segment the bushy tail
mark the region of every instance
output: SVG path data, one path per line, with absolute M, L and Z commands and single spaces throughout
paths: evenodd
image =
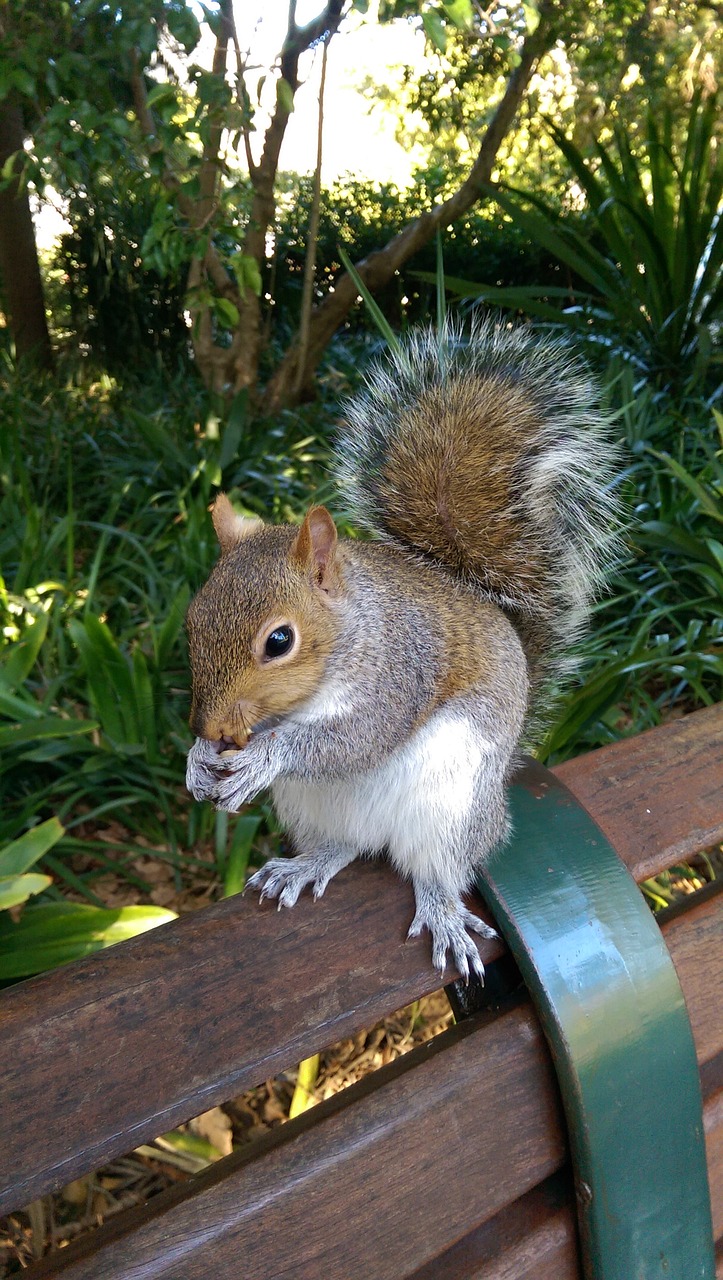
M 373 365 L 362 390 L 348 403 L 338 448 L 340 477 L 356 520 L 384 540 L 442 565 L 499 604 L 513 620 L 524 642 L 534 677 L 563 668 L 566 651 L 586 623 L 590 606 L 616 555 L 616 503 L 610 492 L 616 452 L 595 386 L 583 362 L 561 341 L 492 321 L 477 323 L 468 342 L 449 324 L 441 336 L 430 328 L 412 333 L 399 350 Z

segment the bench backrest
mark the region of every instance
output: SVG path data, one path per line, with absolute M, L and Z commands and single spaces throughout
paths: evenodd
M 522 996 L 477 1015 L 227 1160 L 30 1269 L 29 1276 L 106 1277 L 271 1277 L 278 1276 L 471 1277 L 558 1280 L 579 1276 L 564 1138 L 556 1081 L 542 1034 L 529 1002 Z M 291 913 L 242 898 L 230 899 L 103 953 L 10 989 L 0 998 L 2 1107 L 0 1211 L 22 1205 L 202 1112 L 440 986 L 424 938 L 404 941 L 412 910 L 411 890 L 382 865 L 359 865 L 344 872 L 317 905 L 303 898 Z M 713 708 L 568 763 L 555 770 L 595 818 L 639 881 L 722 839 L 723 708 Z M 703 1082 L 716 1236 L 723 1235 L 723 963 L 721 898 L 702 892 L 688 911 L 675 910 L 663 928 L 688 1002 Z M 485 964 L 492 967 L 502 954 L 501 943 L 483 943 Z M 671 1099 L 650 1099 L 652 1113 L 673 1104 Z

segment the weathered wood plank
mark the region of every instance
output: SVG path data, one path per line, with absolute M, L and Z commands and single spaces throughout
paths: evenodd
M 581 1280 L 571 1177 L 557 1173 L 534 1189 L 415 1272 L 406 1280 Z
M 292 911 L 278 913 L 273 904 L 235 897 L 68 967 L 7 990 L 0 998 L 0 1074 L 3 1102 L 0 1118 L 0 1211 L 20 1205 L 228 1098 L 426 993 L 439 988 L 439 976 L 431 966 L 427 939 L 404 940 L 413 914 L 412 892 L 384 865 L 355 866 L 331 885 L 320 904 L 305 896 Z M 25 1118 L 28 1096 L 42 1097 L 50 1122 L 29 1131 Z M 486 962 L 501 954 L 501 943 L 483 943 Z
M 221 1178 L 215 1168 L 184 1188 L 185 1194 L 159 1197 L 145 1211 L 128 1216 L 124 1233 L 110 1223 L 115 1238 L 99 1251 L 89 1239 L 90 1256 L 76 1262 L 67 1249 L 36 1276 L 61 1275 L 70 1280 L 112 1280 L 160 1277 L 206 1280 L 211 1256 L 215 1276 L 230 1276 L 242 1256 L 244 1280 L 332 1276 L 337 1280 L 366 1275 L 378 1280 L 399 1280 L 401 1265 L 413 1270 L 559 1167 L 565 1156 L 554 1072 L 533 1012 L 528 1004 L 496 1019 L 483 1018 L 485 1034 L 477 1032 L 477 1019 L 461 1024 L 344 1093 L 316 1113 L 286 1126 L 261 1159 L 228 1158 Z M 498 1122 L 507 1111 L 516 1118 L 509 1130 Z
M 27 1271 L 28 1280 L 179 1280 L 199 1280 L 209 1274 L 209 1257 L 213 1258 L 214 1280 L 237 1280 L 241 1258 L 245 1280 L 316 1280 L 321 1267 L 340 1280 L 368 1274 L 379 1280 L 557 1280 L 580 1280 L 574 1214 L 571 1201 L 561 1198 L 568 1181 L 555 1174 L 441 1252 L 412 1270 L 419 1253 L 433 1246 L 436 1232 L 450 1234 L 450 1223 L 438 1209 L 453 1195 L 466 1195 L 465 1208 L 470 1213 L 474 1183 L 441 1187 L 427 1179 L 420 1189 L 411 1220 L 394 1218 L 384 1197 L 385 1212 L 380 1215 L 375 1189 L 364 1182 L 353 1187 L 369 1198 L 368 1220 L 348 1219 L 342 1203 L 337 1203 L 335 1219 L 324 1212 L 348 1190 L 343 1180 L 337 1188 L 334 1172 L 315 1167 L 323 1182 L 303 1189 L 307 1196 L 301 1207 L 273 1213 L 274 1237 L 267 1238 L 259 1222 L 247 1224 L 243 1198 L 248 1189 L 233 1180 L 240 1198 L 234 1226 L 225 1221 L 218 1199 L 200 1199 L 186 1216 L 185 1228 L 196 1233 L 192 1242 L 183 1236 L 184 1222 L 173 1212 L 164 1226 L 146 1221 L 139 1210 Z M 723 1187 L 720 1172 L 723 1161 L 723 1107 L 718 1097 L 706 1104 L 704 1112 L 716 1232 L 723 1226 Z M 268 1221 L 268 1203 L 255 1200 L 250 1210 Z M 296 1233 L 298 1248 L 292 1249 L 287 1235 Z M 474 1174 L 464 1158 L 456 1164 Z M 389 1183 L 394 1181 L 394 1164 L 389 1171 Z M 719 1250 L 723 1257 L 723 1240 L 718 1234 Z M 326 1233 L 323 1241 L 316 1238 L 321 1229 Z
M 320 904 L 303 897 L 292 912 L 277 913 L 272 904 L 234 898 L 60 970 L 14 987 L 0 996 L 0 1076 L 2 1080 L 0 1210 L 19 1206 L 231 1096 L 439 986 L 425 937 L 404 942 L 413 911 L 412 892 L 383 865 L 351 866 L 332 883 Z M 690 850 L 689 829 L 705 844 L 723 818 L 718 782 L 723 708 L 713 708 L 561 767 L 560 773 L 612 838 L 638 876 L 652 872 L 652 845 L 659 839 L 666 851 Z M 28 1095 L 41 1097 L 52 1122 L 29 1131 L 25 1118 Z M 482 943 L 486 964 L 501 953 L 500 943 Z M 647 803 L 635 802 L 635 777 Z
M 238 1258 L 244 1257 L 243 1280 L 370 1274 L 377 1280 L 399 1280 L 438 1259 L 440 1268 L 427 1274 L 448 1276 L 445 1257 L 480 1259 L 480 1270 L 459 1273 L 493 1279 L 533 1280 L 534 1270 L 521 1268 L 544 1248 L 548 1253 L 538 1277 L 566 1280 L 571 1252 L 570 1218 L 553 1202 L 542 1217 L 530 1217 L 525 1197 L 564 1163 L 556 1087 L 535 1015 L 526 1003 L 496 1018 L 489 1014 L 465 1023 L 275 1133 L 257 1152 L 234 1157 L 193 1181 L 117 1221 L 28 1274 L 28 1280 L 163 1280 L 206 1276 L 210 1254 L 219 1280 L 237 1276 Z M 723 986 L 723 947 L 710 955 L 711 932 L 720 918 L 720 899 L 700 904 L 667 926 L 666 932 L 695 1026 L 706 1028 L 699 1052 L 712 1080 L 722 1071 L 723 1033 L 719 1020 L 717 1039 L 710 1035 L 704 1011 Z M 723 1092 L 709 1098 L 705 1114 L 716 1231 L 723 1231 Z M 512 1205 L 531 1239 L 506 1235 L 505 1224 Z M 454 1248 L 473 1232 L 460 1256 Z M 490 1267 L 496 1253 L 500 1270 Z
M 723 891 L 698 903 L 695 907 L 675 916 L 663 925 L 663 934 L 678 974 L 684 994 L 694 1037 L 704 1093 L 708 1096 L 723 1088 Z
M 563 763 L 553 770 L 591 813 L 638 882 L 723 839 L 723 702 L 684 718 Z

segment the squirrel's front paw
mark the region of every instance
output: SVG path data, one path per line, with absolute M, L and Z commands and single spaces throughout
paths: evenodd
M 251 748 L 247 747 L 243 752 L 238 752 L 228 759 L 221 762 L 216 775 L 214 788 L 210 797 L 218 809 L 233 813 L 252 800 L 272 781 L 264 761 L 251 753 Z
M 218 809 L 235 812 L 271 783 L 275 776 L 269 756 L 268 744 L 273 735 L 258 735 L 252 737 L 244 749 L 231 752 L 220 752 L 217 744 L 198 737 L 190 750 L 187 759 L 186 786 L 196 800 L 211 800 Z
M 218 781 L 217 773 L 219 756 L 215 746 L 207 740 L 201 738 L 197 738 L 187 754 L 186 786 L 191 795 L 198 801 L 212 798 Z
M 465 982 L 469 979 L 470 967 L 483 984 L 485 971 L 475 940 L 470 936 L 469 929 L 486 938 L 497 938 L 497 932 L 465 908 L 460 898 L 454 898 L 440 888 L 414 880 L 414 887 L 417 910 L 408 933 L 409 937 L 418 936 L 425 927 L 432 935 L 432 962 L 443 974 L 447 961 L 447 952 L 451 952 L 452 960 Z

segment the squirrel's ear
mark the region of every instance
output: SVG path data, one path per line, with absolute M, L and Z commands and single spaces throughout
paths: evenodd
M 229 552 L 245 537 L 262 526 L 263 522 L 257 517 L 243 517 L 237 514 L 228 498 L 225 494 L 219 493 L 216 498 L 211 513 L 213 524 L 220 546 L 222 555 Z
M 332 594 L 337 584 L 336 579 L 335 553 L 337 544 L 337 531 L 333 520 L 327 509 L 322 506 L 311 507 L 307 514 L 292 547 L 291 556 L 311 570 L 319 587 Z

